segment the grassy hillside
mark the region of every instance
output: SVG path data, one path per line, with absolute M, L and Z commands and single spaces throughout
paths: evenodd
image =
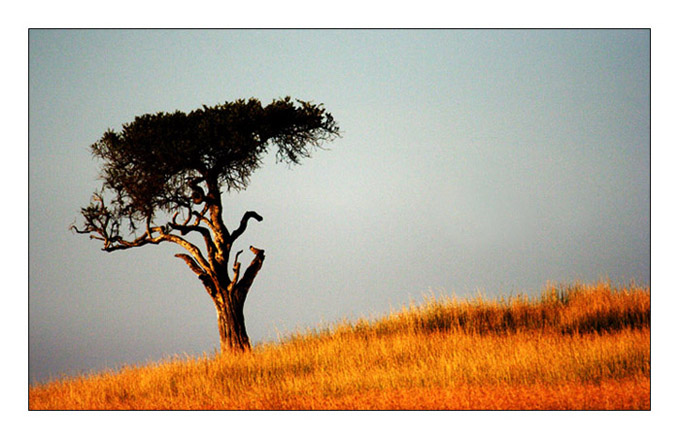
M 296 335 L 278 344 L 259 345 L 249 354 L 171 360 L 152 365 L 127 367 L 117 372 L 65 379 L 29 388 L 29 407 L 35 409 L 650 409 L 650 290 L 638 287 L 618 288 L 605 284 L 547 288 L 539 300 L 520 296 L 496 300 L 477 299 L 461 301 L 454 298 L 432 299 L 422 306 L 408 308 L 376 321 L 362 320 Z

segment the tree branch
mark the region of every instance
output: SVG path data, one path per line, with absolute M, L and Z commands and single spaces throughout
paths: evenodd
M 186 254 L 175 254 L 174 256 L 183 260 L 189 267 L 198 277 L 203 283 L 206 287 L 211 297 L 213 297 L 216 295 L 216 291 L 214 283 L 210 275 L 204 270 L 200 266 L 190 255 Z
M 196 224 L 187 225 L 186 222 L 182 224 L 178 224 L 175 220 L 177 213 L 176 213 L 169 225 L 173 229 L 179 230 L 182 235 L 186 235 L 188 233 L 193 231 L 201 233 L 205 237 L 210 238 L 210 231 L 207 229 Z
M 213 224 L 210 220 L 209 218 L 205 217 L 205 215 L 209 208 L 209 205 L 206 204 L 200 213 L 196 211 L 191 212 L 194 216 L 198 217 L 197 218 L 194 223 L 194 226 L 196 226 L 202 221 L 206 223 L 211 229 L 215 229 Z
M 185 248 L 193 257 L 201 267 L 203 267 L 206 272 L 212 267 L 205 259 L 200 251 L 198 247 L 187 241 L 173 234 L 164 234 L 161 241 L 168 241 L 173 242 Z
M 102 228 L 98 228 L 90 224 L 83 231 L 79 230 L 74 226 L 71 228 L 78 233 L 89 233 L 96 234 L 99 236 L 91 235 L 92 238 L 100 239 L 104 241 L 103 251 L 110 252 L 144 246 L 151 244 L 158 244 L 165 241 L 176 243 L 186 249 L 206 272 L 211 269 L 211 265 L 205 259 L 197 246 L 178 236 L 167 232 L 165 227 L 159 226 L 151 228 L 147 226 L 147 231 L 140 236 L 131 241 L 125 240 L 119 235 L 111 237 L 108 231 Z M 159 234 L 154 237 L 151 235 L 154 231 Z
M 140 247 L 149 244 L 157 244 L 166 240 L 167 235 L 162 227 L 156 227 L 152 228 L 148 228 L 145 233 L 131 241 L 125 240 L 120 236 L 110 237 L 106 235 L 105 231 L 95 231 L 104 237 L 105 245 L 102 250 L 109 252 L 136 247 Z M 152 232 L 159 232 L 158 236 L 154 237 L 150 236 Z
M 235 285 L 237 283 L 240 271 L 241 264 L 238 260 L 239 256 L 243 251 L 239 250 L 236 254 L 234 261 L 233 270 L 234 274 L 232 282 Z
M 183 260 L 195 274 L 199 276 L 199 278 L 202 276 L 207 275 L 205 271 L 200 266 L 190 255 L 178 253 L 173 256 Z
M 256 255 L 245 272 L 242 279 L 236 284 L 236 290 L 238 293 L 238 301 L 245 301 L 245 298 L 257 274 L 261 268 L 265 257 L 264 250 L 255 248 L 250 245 L 250 250 Z
M 200 233 L 203 237 L 205 242 L 209 257 L 211 259 L 213 258 L 216 251 L 215 246 L 212 240 L 212 237 L 209 230 L 203 227 L 199 226 L 195 223 L 191 225 L 187 225 L 186 222 L 183 224 L 178 224 L 175 220 L 178 214 L 176 213 L 169 225 L 171 228 L 180 231 L 181 235 L 183 236 L 190 232 L 196 232 Z
M 246 231 L 248 221 L 252 218 L 260 222 L 263 220 L 262 216 L 253 211 L 247 211 L 243 216 L 241 220 L 238 228 L 231 233 L 230 238 L 230 242 L 232 243 Z

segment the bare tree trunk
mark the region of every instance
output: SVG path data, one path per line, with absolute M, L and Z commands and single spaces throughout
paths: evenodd
M 221 352 L 237 352 L 248 351 L 251 347 L 248 335 L 246 329 L 243 311 L 243 304 L 227 302 L 220 304 L 216 303 Z
M 218 328 L 220 336 L 221 353 L 249 351 L 251 347 L 245 324 L 244 313 L 244 306 L 247 295 L 257 274 L 261 268 L 264 260 L 264 251 L 251 246 L 250 250 L 256 255 L 240 280 L 238 280 L 240 265 L 238 261 L 238 253 L 234 266 L 234 277 L 226 287 L 219 286 L 217 292 L 213 292 L 206 286 L 214 301 L 216 307 L 218 319 Z

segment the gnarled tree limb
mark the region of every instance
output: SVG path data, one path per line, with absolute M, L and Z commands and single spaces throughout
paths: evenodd
M 179 253 L 174 255 L 176 257 L 183 260 L 196 275 L 200 277 L 207 274 L 205 271 L 190 255 L 186 254 Z
M 241 263 L 238 261 L 239 255 L 244 251 L 240 250 L 236 253 L 233 268 L 234 275 L 233 277 L 232 284 L 235 284 L 238 280 L 240 272 Z
M 248 221 L 252 218 L 260 222 L 264 219 L 257 213 L 253 211 L 247 211 L 243 216 L 241 220 L 238 228 L 231 233 L 230 238 L 230 242 L 232 243 L 242 235 L 246 231 Z
M 255 256 L 246 270 L 241 280 L 236 285 L 236 289 L 239 301 L 244 301 L 253 282 L 257 274 L 261 268 L 265 257 L 264 250 L 250 246 L 250 250 L 255 254 Z

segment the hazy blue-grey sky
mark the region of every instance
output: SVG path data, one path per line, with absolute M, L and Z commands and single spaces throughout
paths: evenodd
M 31 380 L 158 359 L 177 353 L 211 353 L 219 344 L 214 306 L 198 280 L 174 254 L 181 249 L 169 244 L 108 254 L 99 250 L 101 244 L 67 230 L 99 184 L 98 167 L 87 148 L 109 128 L 117 129 L 142 113 L 191 109 L 254 96 L 266 103 L 284 95 L 324 104 L 337 120 L 344 135 L 299 167 L 289 168 L 270 158 L 243 193 L 223 195 L 228 225 L 236 225 L 245 210 L 256 210 L 265 220 L 251 223 L 237 248 L 264 247 L 268 256 L 246 303 L 246 323 L 253 342 L 274 340 L 293 331 L 348 319 L 383 315 L 431 291 L 463 296 L 481 291 L 490 296 L 523 292 L 538 293 L 547 282 L 597 281 L 607 277 L 617 284 L 650 282 L 650 33 L 646 30 L 131 30 L 31 30 L 29 38 L 29 374 Z

